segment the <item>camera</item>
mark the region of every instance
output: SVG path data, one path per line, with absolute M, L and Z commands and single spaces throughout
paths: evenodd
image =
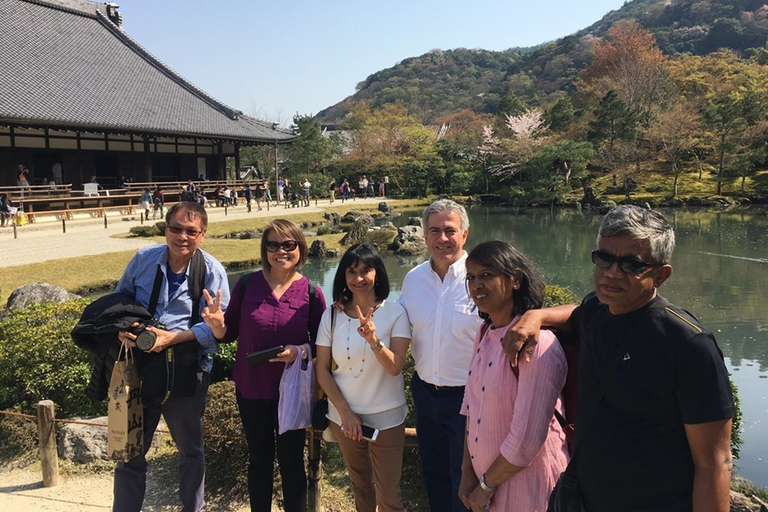
M 140 350 L 145 351 L 151 350 L 154 347 L 157 337 L 156 333 L 147 330 L 148 324 L 140 324 L 132 330 L 132 333 L 136 335 L 135 343 Z M 163 328 L 159 323 L 156 327 Z

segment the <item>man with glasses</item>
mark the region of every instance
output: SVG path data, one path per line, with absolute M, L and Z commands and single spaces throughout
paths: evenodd
M 210 328 L 200 318 L 207 301 L 190 295 L 191 277 L 190 270 L 200 264 L 200 256 L 205 270 L 204 288 L 226 309 L 229 299 L 229 288 L 226 273 L 220 262 L 199 248 L 205 236 L 207 225 L 206 210 L 196 202 L 179 202 L 169 209 L 166 215 L 166 244 L 141 248 L 129 263 L 115 291 L 133 296 L 136 302 L 151 310 L 153 291 L 157 302 L 152 314 L 165 328 L 146 327 L 157 336 L 154 346 L 146 352 L 160 352 L 171 346 L 186 342 L 196 342 L 198 358 L 197 389 L 192 396 L 171 396 L 158 405 L 144 401 L 144 452 L 148 451 L 161 414 L 164 418 L 179 451 L 179 495 L 182 505 L 182 512 L 199 512 L 205 507 L 204 488 L 205 465 L 201 419 L 204 411 L 212 363 L 211 354 L 218 351 L 218 344 Z M 137 512 L 141 509 L 146 488 L 147 460 L 142 454 L 125 463 L 118 463 L 115 471 L 113 512 Z M 119 339 L 127 347 L 134 349 L 136 336 L 129 332 L 119 332 Z
M 518 348 L 535 336 L 542 324 L 575 332 L 580 339 L 579 370 L 579 396 L 574 457 L 567 473 L 575 477 L 586 511 L 727 512 L 729 508 L 729 492 L 732 463 L 730 447 L 731 420 L 735 413 L 727 371 L 714 337 L 690 313 L 668 302 L 656 291 L 672 274 L 671 258 L 675 243 L 673 228 L 659 212 L 625 204 L 610 211 L 600 225 L 596 250 L 592 252 L 595 291 L 586 296 L 580 305 L 526 311 L 503 344 L 513 363 L 517 363 Z

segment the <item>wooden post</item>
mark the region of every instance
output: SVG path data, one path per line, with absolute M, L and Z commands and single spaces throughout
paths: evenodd
M 107 215 L 105 211 L 104 218 L 104 228 L 106 229 L 108 228 L 108 224 Z
M 62 226 L 63 233 L 66 233 L 66 223 L 65 218 L 61 218 Z
M 54 406 L 54 402 L 50 400 L 41 400 L 37 406 L 37 416 L 43 484 L 46 487 L 52 487 L 58 485 L 58 462 L 54 423 L 55 415 Z
M 308 491 L 307 495 L 308 501 L 308 512 L 321 512 L 321 489 L 322 471 L 320 463 L 321 455 L 321 432 L 316 432 L 313 430 L 307 429 L 308 437 Z

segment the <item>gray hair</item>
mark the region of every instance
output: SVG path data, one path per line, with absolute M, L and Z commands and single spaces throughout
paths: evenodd
M 460 219 L 460 226 L 462 231 L 465 231 L 469 229 L 469 219 L 465 208 L 454 201 L 447 199 L 440 199 L 435 201 L 425 208 L 422 214 L 422 227 L 425 232 L 425 236 L 428 228 L 428 219 L 433 214 L 438 214 L 450 212 L 456 213 Z
M 675 236 L 672 226 L 662 214 L 654 210 L 631 205 L 621 205 L 609 211 L 602 220 L 597 237 L 598 245 L 602 237 L 608 237 L 621 234 L 635 240 L 649 240 L 651 253 L 656 263 L 669 264 L 675 247 Z

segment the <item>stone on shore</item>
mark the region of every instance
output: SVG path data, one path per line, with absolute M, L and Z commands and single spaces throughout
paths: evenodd
M 52 285 L 45 283 L 32 283 L 15 289 L 8 298 L 7 305 L 8 309 L 14 308 L 24 310 L 29 304 L 36 303 L 40 304 L 48 302 L 58 303 L 62 303 L 81 297 L 77 295 L 70 293 L 62 287 Z

